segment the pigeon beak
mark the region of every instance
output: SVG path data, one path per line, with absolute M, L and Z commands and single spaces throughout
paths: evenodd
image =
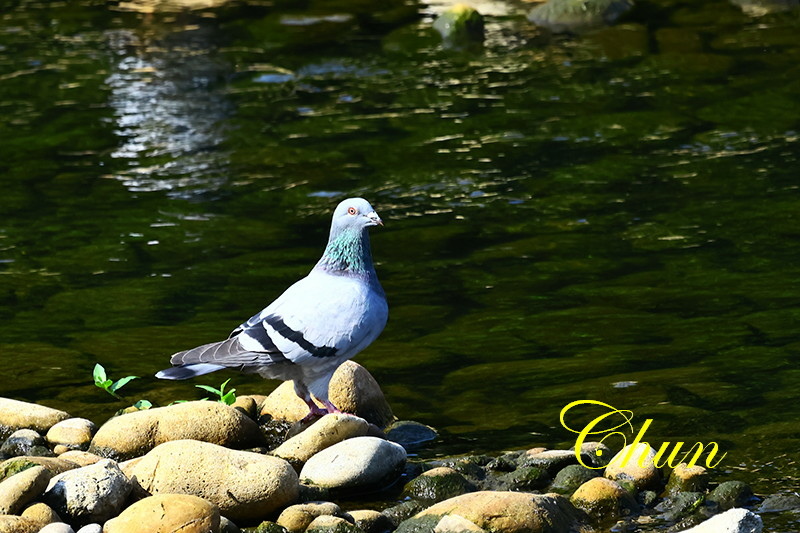
M 383 223 L 381 219 L 375 211 L 372 211 L 366 215 L 367 217 L 372 223 L 371 225 L 379 225 L 383 226 Z

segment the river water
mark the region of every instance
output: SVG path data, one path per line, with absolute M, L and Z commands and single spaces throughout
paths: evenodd
M 42 403 L 100 421 L 140 398 L 160 404 L 203 396 L 193 383 L 161 382 L 152 377 L 177 350 L 220 339 L 309 270 L 325 245 L 331 208 L 343 197 L 360 194 L 371 201 L 387 225 L 372 232 L 373 254 L 390 303 L 390 322 L 380 339 L 356 359 L 376 376 L 398 416 L 436 426 L 442 439 L 424 454 L 490 452 L 532 446 L 569 446 L 576 437 L 560 425 L 559 411 L 570 402 L 591 399 L 633 412 L 636 429 L 652 418 L 646 441 L 717 443 L 727 455 L 714 470 L 715 480 L 744 479 L 760 494 L 800 489 L 796 452 L 800 443 L 800 205 L 798 171 L 800 115 L 800 12 L 746 12 L 728 1 L 642 1 L 620 25 L 581 35 L 550 35 L 524 19 L 530 4 L 488 1 L 474 5 L 487 16 L 485 45 L 464 50 L 445 49 L 429 23 L 446 5 L 394 0 L 376 6 L 356 0 L 181 2 L 24 1 L 4 1 L 0 15 L 0 395 Z M 92 367 L 99 361 L 114 379 L 137 374 L 118 401 L 92 385 Z M 277 384 L 231 373 L 196 380 L 212 386 L 229 377 L 239 393 L 266 393 Z M 764 517 L 772 531 L 798 529 L 790 517 Z M 569 422 L 578 427 L 599 413 L 588 408 Z

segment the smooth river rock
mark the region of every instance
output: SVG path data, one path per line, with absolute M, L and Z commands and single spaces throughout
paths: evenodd
M 627 445 L 611 459 L 604 472 L 606 478 L 621 482 L 632 482 L 638 490 L 643 490 L 658 487 L 661 478 L 659 470 L 654 464 L 656 452 L 649 444 L 643 442 L 636 445 Z
M 25 428 L 34 430 L 42 434 L 46 433 L 53 425 L 62 420 L 69 418 L 69 414 L 63 411 L 36 404 L 5 398 L 0 398 L 0 440 L 4 440 L 16 430 Z
M 329 387 L 329 399 L 343 412 L 353 414 L 381 428 L 385 427 L 394 420 L 394 415 L 380 387 L 375 379 L 364 367 L 353 361 L 346 361 L 335 371 Z M 261 414 L 270 416 L 275 419 L 297 422 L 308 414 L 308 406 L 295 394 L 292 382 L 285 382 L 279 386 L 265 399 L 261 409 Z
M 601 477 L 596 477 L 584 483 L 572 494 L 570 501 L 575 507 L 584 511 L 595 519 L 602 521 L 616 519 L 634 512 L 638 510 L 638 506 L 632 496 L 615 481 Z
M 320 516 L 342 516 L 342 509 L 336 504 L 332 502 L 308 502 L 306 503 L 292 505 L 283 510 L 276 521 L 277 524 L 286 528 L 289 532 L 293 533 L 305 531 L 314 519 Z
M 40 496 L 46 489 L 51 478 L 51 474 L 48 470 L 41 466 L 34 466 L 18 473 L 0 482 L 0 514 L 18 514 L 24 506 L 34 499 Z
M 325 415 L 302 432 L 289 439 L 270 453 L 284 459 L 295 465 L 302 465 L 313 455 L 332 445 L 350 438 L 366 435 L 369 429 L 369 423 L 361 417 L 341 413 Z
M 130 481 L 122 472 L 116 462 L 109 460 L 103 460 L 91 465 L 67 471 L 52 478 L 48 488 L 41 500 L 50 506 L 63 518 L 72 523 L 82 525 L 92 522 L 103 522 L 118 514 L 122 510 L 131 491 L 132 485 Z
M 305 483 L 329 489 L 344 491 L 364 491 L 377 490 L 391 485 L 398 479 L 406 462 L 407 454 L 402 446 L 376 437 L 364 436 L 342 441 L 321 451 L 309 459 L 301 470 L 300 478 Z
M 256 423 L 241 412 L 219 402 L 196 401 L 176 404 L 165 407 L 142 410 L 114 417 L 100 427 L 93 439 L 89 451 L 98 455 L 119 460 L 124 460 L 143 455 L 162 443 L 176 440 L 189 439 L 207 442 L 233 448 L 244 448 L 256 446 L 264 442 Z
M 151 496 L 138 501 L 126 509 L 117 517 L 110 520 L 104 525 L 103 533 L 218 533 L 220 529 L 220 511 L 216 506 L 197 496 L 182 494 L 164 494 Z
M 64 447 L 64 451 L 69 450 L 83 450 L 87 449 L 97 428 L 93 422 L 84 418 L 69 418 L 53 425 L 48 431 L 46 435 L 46 439 L 51 445 Z
M 409 533 L 415 530 L 415 524 L 432 517 L 442 517 L 448 515 L 458 515 L 484 530 L 499 533 L 560 533 L 572 530 L 576 522 L 575 511 L 566 499 L 556 494 L 536 494 L 520 492 L 496 491 L 481 491 L 466 494 L 440 502 L 419 513 L 399 526 L 395 533 Z
M 127 469 L 140 488 L 150 494 L 178 493 L 198 496 L 218 506 L 221 513 L 235 522 L 239 520 L 249 521 L 262 519 L 269 514 L 294 502 L 298 498 L 299 486 L 297 474 L 288 462 L 279 458 L 250 452 L 234 450 L 210 443 L 192 440 L 179 440 L 165 443 L 158 446 Z

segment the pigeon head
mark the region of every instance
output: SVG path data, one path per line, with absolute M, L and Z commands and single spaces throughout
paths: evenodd
M 338 204 L 333 214 L 328 244 L 317 266 L 327 271 L 367 276 L 375 274 L 371 256 L 368 234 L 366 230 L 369 226 L 383 225 L 382 221 L 368 201 L 362 198 L 348 198 Z
M 368 226 L 383 225 L 382 221 L 368 201 L 362 198 L 348 198 L 338 204 L 333 214 L 331 232 L 331 236 L 336 231 L 340 232 L 347 229 L 362 230 Z

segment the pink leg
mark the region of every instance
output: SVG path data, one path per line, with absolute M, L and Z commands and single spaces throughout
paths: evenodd
M 305 422 L 317 417 L 325 415 L 329 412 L 327 409 L 320 408 L 313 400 L 306 386 L 299 381 L 294 381 L 294 385 L 295 393 L 309 406 L 309 414 L 304 417 L 301 421 Z
M 327 410 L 327 413 L 342 413 L 342 411 L 337 408 L 333 403 L 326 399 L 323 402 Z

